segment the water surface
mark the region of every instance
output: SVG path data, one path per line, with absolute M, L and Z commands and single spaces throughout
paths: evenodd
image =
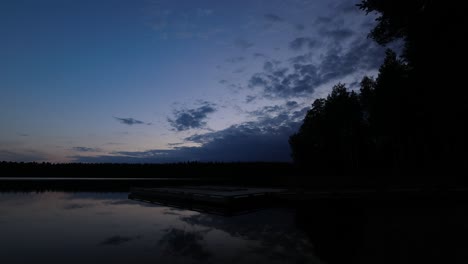
M 267 209 L 248 214 L 231 217 L 225 217 L 130 200 L 127 193 L 52 192 L 32 193 L 19 193 L 5 192 L 0 194 L 0 259 L 2 263 L 188 263 L 319 263 L 313 253 L 313 247 L 305 234 L 296 226 L 294 209 Z

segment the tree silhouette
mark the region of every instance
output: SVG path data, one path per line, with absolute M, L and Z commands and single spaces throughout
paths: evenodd
M 301 127 L 298 133 L 291 136 L 290 143 L 294 160 L 301 164 L 314 164 L 316 169 L 322 173 L 330 170 L 334 173 L 342 173 L 344 169 L 354 171 L 359 167 L 360 157 L 359 153 L 364 126 L 361 108 L 358 95 L 353 91 L 349 92 L 343 84 L 337 84 L 333 89 L 326 99 L 318 99 L 313 103 L 312 108 L 307 114 Z
M 377 24 L 368 35 L 382 46 L 400 39 L 405 43 L 400 58 L 392 50 L 387 50 L 385 59 L 376 78 L 363 77 L 359 93 L 346 91 L 344 85 L 338 84 L 327 98 L 316 100 L 309 111 L 299 132 L 289 138 L 294 160 L 303 166 L 310 166 L 330 174 L 342 174 L 365 171 L 369 169 L 385 171 L 395 176 L 422 175 L 427 180 L 428 174 L 453 172 L 467 169 L 467 157 L 468 99 L 466 89 L 461 89 L 464 82 L 462 67 L 455 67 L 453 61 L 456 57 L 466 62 L 466 29 L 462 26 L 467 24 L 466 12 L 459 6 L 435 0 L 408 1 L 404 0 L 363 0 L 358 6 L 367 13 L 378 12 Z M 434 177 L 435 182 L 440 182 L 442 177 Z
M 364 0 L 358 6 L 367 13 L 378 12 L 377 25 L 368 35 L 382 46 L 401 38 L 404 42 L 402 56 L 407 64 L 408 75 L 406 85 L 400 86 L 405 90 L 398 102 L 404 111 L 400 126 L 405 129 L 407 162 L 405 167 L 409 167 L 409 160 L 415 161 L 414 168 L 425 168 L 432 173 L 435 169 L 440 172 L 455 171 L 467 168 L 467 142 L 466 138 L 468 123 L 467 91 L 461 85 L 464 81 L 464 67 L 457 66 L 466 62 L 467 32 L 465 27 L 467 23 L 466 8 L 456 4 L 438 0 L 420 0 L 416 1 L 396 0 Z

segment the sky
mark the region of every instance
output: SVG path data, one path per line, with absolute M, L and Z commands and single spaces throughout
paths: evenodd
M 195 161 L 291 161 L 288 137 L 298 130 L 314 99 L 325 97 L 336 83 L 345 83 L 349 89 L 355 89 L 364 75 L 375 76 L 384 56 L 385 49 L 366 37 L 375 22 L 375 14 L 365 14 L 355 6 L 358 1 L 346 0 L 109 0 L 1 0 L 0 5 L 0 160 L 9 161 L 64 162 L 143 162 L 148 163 Z

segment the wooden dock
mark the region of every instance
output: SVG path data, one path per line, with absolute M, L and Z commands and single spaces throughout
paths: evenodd
M 192 210 L 228 216 L 251 212 L 263 208 L 274 206 L 299 207 L 304 206 L 310 206 L 314 204 L 321 205 L 329 203 L 337 204 L 344 203 L 373 204 L 386 204 L 398 202 L 439 201 L 468 201 L 468 188 L 448 188 L 442 189 L 418 188 L 356 189 L 302 190 L 295 190 L 264 188 L 255 188 L 224 186 L 180 186 L 178 187 L 150 188 L 131 188 L 130 199 L 160 204 Z
M 258 188 L 254 188 L 215 186 L 181 186 L 179 187 L 149 188 L 132 188 L 129 197 L 130 199 L 167 205 L 185 208 L 193 210 L 206 212 L 225 215 L 233 215 L 248 212 L 263 207 L 274 199 L 276 194 L 282 193 L 286 191 L 285 189 Z

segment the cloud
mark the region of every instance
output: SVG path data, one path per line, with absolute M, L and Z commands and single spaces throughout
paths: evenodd
M 227 62 L 232 63 L 236 63 L 241 62 L 245 60 L 245 57 L 241 56 L 237 56 L 239 57 L 233 57 L 226 59 Z
M 98 148 L 81 147 L 80 147 L 73 147 L 72 150 L 80 152 L 99 152 L 102 151 Z
M 289 46 L 291 50 L 298 51 L 302 49 L 303 49 L 303 47 L 313 48 L 317 46 L 318 45 L 317 41 L 307 37 L 299 37 L 290 42 L 290 44 Z
M 32 162 L 36 161 L 36 162 L 49 160 L 48 159 L 48 155 L 44 153 L 38 151 L 32 150 L 20 150 L 14 151 L 10 150 L 0 149 L 0 161 L 5 161 L 26 162 Z
M 333 39 L 332 41 L 335 42 L 340 42 L 345 40 L 351 37 L 355 34 L 353 30 L 346 28 L 345 28 L 325 29 L 327 28 L 320 30 L 319 33 L 322 37 L 329 37 Z
M 249 112 L 250 115 L 257 116 L 264 116 L 269 115 L 275 113 L 277 113 L 282 110 L 282 107 L 278 105 L 273 105 L 275 106 L 265 106 L 261 108 L 254 111 Z
M 295 26 L 296 30 L 301 31 L 303 31 L 305 29 L 305 25 L 301 24 L 296 24 Z
M 312 94 L 316 86 L 320 85 L 321 77 L 318 73 L 318 68 L 311 64 L 306 65 L 296 64 L 290 69 L 291 73 L 287 73 L 287 69 L 276 69 L 278 68 L 270 69 L 266 68 L 265 72 L 254 74 L 250 79 L 248 85 L 251 89 L 259 88 L 263 90 L 263 96 L 270 99 L 277 98 L 287 98 L 303 96 Z
M 317 62 L 312 62 L 312 54 L 308 53 L 294 57 L 289 60 L 291 64 L 289 68 L 279 67 L 279 64 L 266 63 L 264 66 L 264 71 L 252 75 L 248 82 L 248 87 L 252 89 L 261 89 L 263 96 L 267 98 L 290 98 L 307 96 L 312 95 L 316 88 L 331 81 L 338 80 L 354 73 L 361 71 L 377 70 L 382 61 L 384 56 L 384 48 L 366 39 L 358 39 L 353 41 L 345 48 L 339 45 L 332 46 L 325 50 Z
M 257 121 L 246 122 L 236 125 L 231 126 L 223 130 L 204 134 L 195 134 L 185 140 L 201 144 L 200 148 L 196 149 L 206 160 L 225 161 L 290 161 L 290 151 L 288 141 L 289 136 L 297 131 L 303 117 L 297 118 L 299 114 L 295 112 L 289 113 L 274 108 L 277 113 L 272 113 L 271 116 L 261 113 L 257 113 Z
M 239 48 L 243 50 L 246 50 L 254 46 L 254 43 L 248 41 L 244 39 L 238 39 L 234 41 L 234 45 Z
M 259 74 L 256 74 L 252 76 L 249 81 L 249 87 L 253 88 L 254 87 L 260 86 L 261 87 L 265 87 L 269 84 L 268 80 L 263 77 L 263 76 Z
M 273 23 L 282 22 L 285 20 L 279 16 L 275 14 L 269 13 L 270 14 L 265 14 L 264 16 L 267 21 L 268 19 L 268 21 Z
M 265 106 L 253 111 L 248 112 L 250 116 L 256 117 L 257 119 L 262 120 L 261 124 L 270 123 L 280 125 L 285 123 L 283 122 L 277 122 L 279 117 L 284 117 L 291 118 L 296 123 L 297 115 L 301 113 L 292 112 L 295 108 L 299 107 L 299 103 L 295 101 L 288 101 L 281 105 L 271 105 Z M 276 120 L 273 122 L 271 121 Z
M 233 71 L 231 72 L 233 73 L 237 73 L 235 74 L 241 73 L 245 71 L 245 68 L 243 67 L 241 68 L 239 68 Z
M 378 69 L 384 58 L 385 49 L 372 42 L 365 40 L 358 40 L 351 43 L 350 47 L 346 51 L 342 51 L 339 49 L 330 49 L 324 58 L 320 66 L 321 70 L 322 78 L 327 81 L 348 75 L 358 70 L 371 70 Z
M 206 162 L 210 161 L 229 162 L 238 161 L 245 162 L 268 161 L 291 162 L 290 149 L 288 142 L 289 136 L 296 132 L 300 126 L 307 111 L 308 107 L 301 108 L 291 101 L 282 105 L 276 106 L 269 106 L 249 115 L 256 120 L 233 125 L 222 130 L 200 134 L 195 134 L 186 138 L 186 142 L 194 143 L 200 145 L 197 147 L 179 147 L 164 150 L 158 149 L 139 152 L 117 152 L 112 155 L 107 155 L 92 157 L 84 157 L 76 156 L 75 160 L 79 162 L 95 163 L 108 162 L 139 163 L 167 163 L 174 162 L 195 161 Z
M 151 123 L 146 123 L 142 121 L 132 118 L 126 118 L 114 117 L 116 120 L 123 124 L 128 125 L 138 125 L 142 124 L 151 125 Z
M 293 64 L 303 64 L 312 62 L 312 54 L 313 53 L 309 52 L 308 53 L 301 55 L 296 56 L 289 59 L 289 61 Z
M 246 103 L 250 103 L 256 100 L 257 98 L 257 96 L 251 95 L 247 95 L 246 98 Z
M 334 19 L 330 16 L 331 17 L 325 17 L 321 16 L 321 17 L 316 18 L 315 23 L 317 25 L 324 24 L 328 24 L 332 22 L 333 20 Z
M 294 108 L 300 105 L 295 101 L 287 101 L 286 104 L 287 107 L 290 108 Z
M 184 144 L 185 143 L 180 142 L 176 142 L 174 143 L 168 143 L 167 145 L 172 147 L 175 146 L 180 146 Z
M 335 7 L 332 7 L 336 10 L 341 13 L 357 13 L 361 12 L 361 11 L 354 1 L 341 1 L 337 2 Z
M 170 125 L 177 131 L 183 131 L 191 129 L 196 129 L 205 128 L 206 124 L 205 120 L 207 119 L 208 115 L 216 111 L 215 104 L 207 102 L 202 102 L 202 104 L 200 107 L 192 109 L 187 109 L 175 110 L 173 114 L 174 114 L 174 118 L 169 118 L 167 119 Z
M 266 58 L 268 57 L 264 54 L 262 53 L 257 53 L 259 52 L 255 53 L 254 52 L 253 57 L 257 59 L 258 58 Z

